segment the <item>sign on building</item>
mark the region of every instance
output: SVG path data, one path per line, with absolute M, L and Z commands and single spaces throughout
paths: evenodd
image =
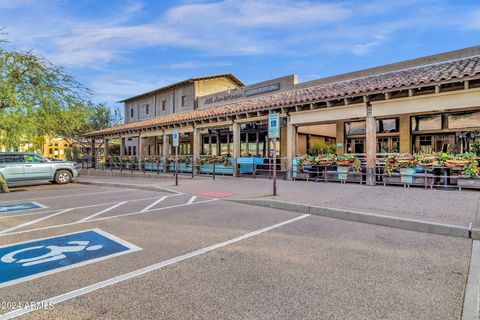
M 173 145 L 174 147 L 178 147 L 179 145 L 179 135 L 178 128 L 174 128 L 173 131 L 173 135 L 172 133 L 173 139 Z
M 280 128 L 279 118 L 279 114 L 277 113 L 271 113 L 273 114 L 269 114 L 268 121 L 268 137 L 271 139 L 276 138 L 280 138 L 280 133 L 279 126 Z

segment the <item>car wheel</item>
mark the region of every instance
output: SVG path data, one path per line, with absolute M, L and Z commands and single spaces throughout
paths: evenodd
M 69 171 L 65 170 L 61 170 L 57 172 L 55 176 L 55 182 L 58 184 L 66 184 L 72 181 L 72 175 Z

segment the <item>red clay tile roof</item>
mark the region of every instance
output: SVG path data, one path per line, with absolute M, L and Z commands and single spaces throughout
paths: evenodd
M 165 125 L 229 115 L 250 111 L 258 111 L 274 107 L 285 106 L 351 96 L 361 94 L 366 94 L 377 91 L 395 89 L 417 85 L 446 81 L 456 78 L 472 77 L 480 74 L 480 55 L 461 59 L 401 70 L 366 77 L 288 91 L 254 99 L 247 100 L 181 113 L 177 113 L 125 124 L 110 128 L 88 133 L 87 136 L 93 136 L 108 133 L 117 133 L 132 129 Z

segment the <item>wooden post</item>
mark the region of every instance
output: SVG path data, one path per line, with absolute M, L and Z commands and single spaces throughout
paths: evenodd
M 168 153 L 169 143 L 169 137 L 164 130 L 163 135 L 163 146 L 162 155 L 164 159 L 164 172 L 167 172 L 168 165 L 167 162 Z
M 370 101 L 368 97 L 364 97 L 366 108 L 366 175 L 366 184 L 369 186 L 374 186 L 376 183 L 376 175 L 375 177 L 376 169 L 376 124 L 376 120 L 372 112 L 372 106 Z
M 108 139 L 105 138 L 104 141 L 104 152 L 105 160 L 108 155 L 109 149 L 108 141 L 109 143 Z
M 91 154 L 92 168 L 96 169 L 96 155 L 95 144 L 95 140 L 96 139 L 92 138 L 91 143 Z
M 233 174 L 235 178 L 239 175 L 238 164 L 238 159 L 240 156 L 241 141 L 241 137 L 240 133 L 241 131 L 240 124 L 235 122 L 233 124 L 233 161 L 234 169 Z
M 143 148 L 143 139 L 141 135 L 139 135 L 138 138 L 138 149 L 137 153 L 138 159 L 137 158 L 138 164 L 138 168 L 139 172 L 142 171 L 142 166 Z
M 201 153 L 202 141 L 200 131 L 200 129 L 194 128 L 193 135 L 193 149 L 192 168 L 192 179 L 194 176 L 194 172 L 196 164 L 199 158 Z
M 122 159 L 125 155 L 125 138 L 121 138 L 120 141 L 120 157 L 122 157 Z
M 109 147 L 108 143 L 108 139 L 104 138 L 104 162 L 102 167 L 103 169 L 103 165 L 105 167 L 107 167 L 107 160 Z

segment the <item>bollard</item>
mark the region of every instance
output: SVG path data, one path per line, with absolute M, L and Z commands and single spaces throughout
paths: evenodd
M 213 180 L 215 180 L 215 164 L 216 162 L 214 158 L 213 165 Z

